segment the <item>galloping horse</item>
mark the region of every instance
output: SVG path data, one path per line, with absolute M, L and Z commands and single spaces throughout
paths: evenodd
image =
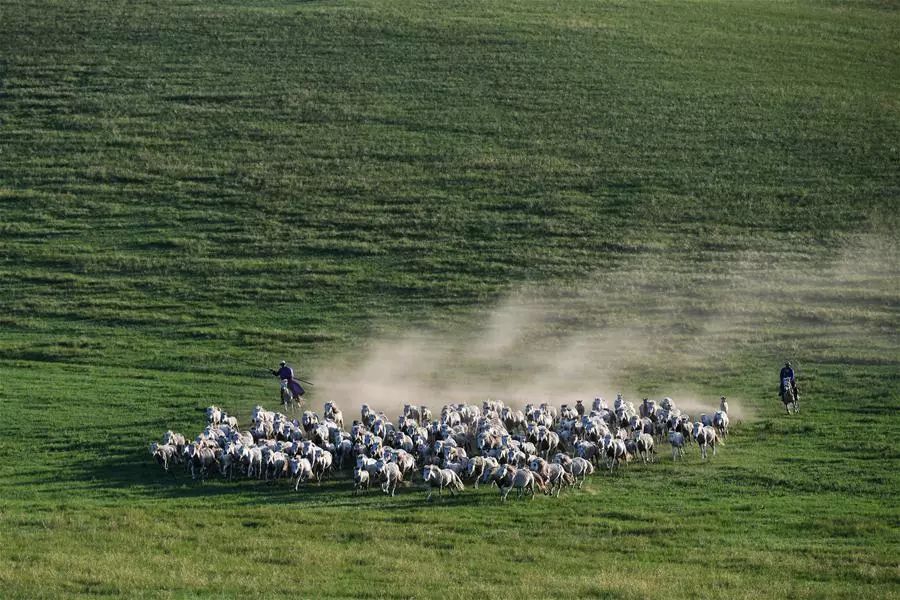
M 792 414 L 792 411 L 790 407 L 792 405 L 794 413 L 799 413 L 800 408 L 799 403 L 799 395 L 795 390 L 791 382 L 790 378 L 783 378 L 781 386 L 781 398 L 787 414 Z
M 295 387 L 300 387 L 301 392 L 299 393 L 291 389 L 291 382 L 285 378 L 281 383 L 281 401 L 285 409 L 290 409 L 291 413 L 294 414 L 295 409 L 301 407 L 302 387 L 295 383 Z

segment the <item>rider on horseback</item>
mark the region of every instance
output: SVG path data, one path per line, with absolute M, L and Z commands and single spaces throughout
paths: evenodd
M 784 384 L 785 380 L 789 380 L 794 397 L 797 398 L 798 394 L 795 376 L 791 363 L 788 361 L 781 370 L 779 378 L 780 384 L 780 395 L 784 396 L 785 389 L 784 388 Z
M 287 383 L 288 388 L 293 396 L 297 398 L 303 395 L 305 391 L 298 381 L 294 377 L 293 369 L 287 365 L 285 361 L 281 361 L 279 370 L 271 370 L 271 373 Z

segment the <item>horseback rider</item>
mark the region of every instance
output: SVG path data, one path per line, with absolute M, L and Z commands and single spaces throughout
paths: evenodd
M 287 382 L 288 389 L 295 398 L 298 398 L 303 395 L 305 391 L 298 381 L 294 377 L 293 369 L 287 365 L 285 361 L 281 361 L 279 370 L 271 370 L 272 374 Z
M 795 374 L 789 361 L 787 361 L 780 372 L 779 384 L 780 393 L 783 397 L 785 391 L 784 384 L 785 379 L 790 380 L 791 388 L 795 398 L 798 396 Z

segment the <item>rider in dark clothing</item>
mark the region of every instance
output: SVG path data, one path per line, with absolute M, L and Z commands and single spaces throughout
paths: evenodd
M 302 396 L 305 392 L 299 382 L 294 379 L 294 374 L 292 368 L 286 365 L 286 361 L 281 361 L 279 370 L 272 370 L 271 373 L 279 378 L 279 379 L 287 381 L 289 389 L 294 396 Z
M 780 394 L 783 395 L 785 390 L 784 391 L 783 383 L 785 379 L 789 379 L 794 395 L 797 396 L 797 389 L 795 375 L 790 362 L 786 362 L 780 373 L 779 385 L 780 387 Z

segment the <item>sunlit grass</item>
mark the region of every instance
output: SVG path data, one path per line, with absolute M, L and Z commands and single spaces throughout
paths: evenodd
M 7 597 L 125 596 L 434 597 L 451 588 L 462 597 L 896 597 L 897 533 L 898 285 L 898 13 L 885 3 L 657 2 L 355 2 L 0 2 L 0 480 L 0 595 Z M 278 386 L 263 370 L 285 356 L 310 376 L 365 353 L 369 343 L 414 331 L 448 346 L 440 377 L 524 378 L 532 364 L 516 364 L 517 354 L 475 367 L 464 341 L 484 327 L 485 313 L 513 297 L 550 314 L 524 341 L 562 353 L 574 334 L 599 344 L 628 335 L 641 342 L 622 345 L 614 384 L 638 394 L 739 398 L 746 415 L 715 461 L 672 464 L 664 446 L 659 463 L 594 476 L 581 493 L 499 505 L 495 490 L 467 490 L 460 498 L 427 505 L 414 484 L 392 500 L 376 492 L 353 498 L 346 473 L 300 492 L 251 481 L 191 483 L 183 473 L 167 477 L 150 461 L 146 446 L 170 428 L 192 435 L 202 428 L 204 407 L 215 402 L 246 421 L 254 404 L 273 405 Z M 806 403 L 803 418 L 785 418 L 773 392 L 773 376 L 785 356 L 798 360 Z M 310 390 L 314 404 L 327 399 L 328 381 Z

